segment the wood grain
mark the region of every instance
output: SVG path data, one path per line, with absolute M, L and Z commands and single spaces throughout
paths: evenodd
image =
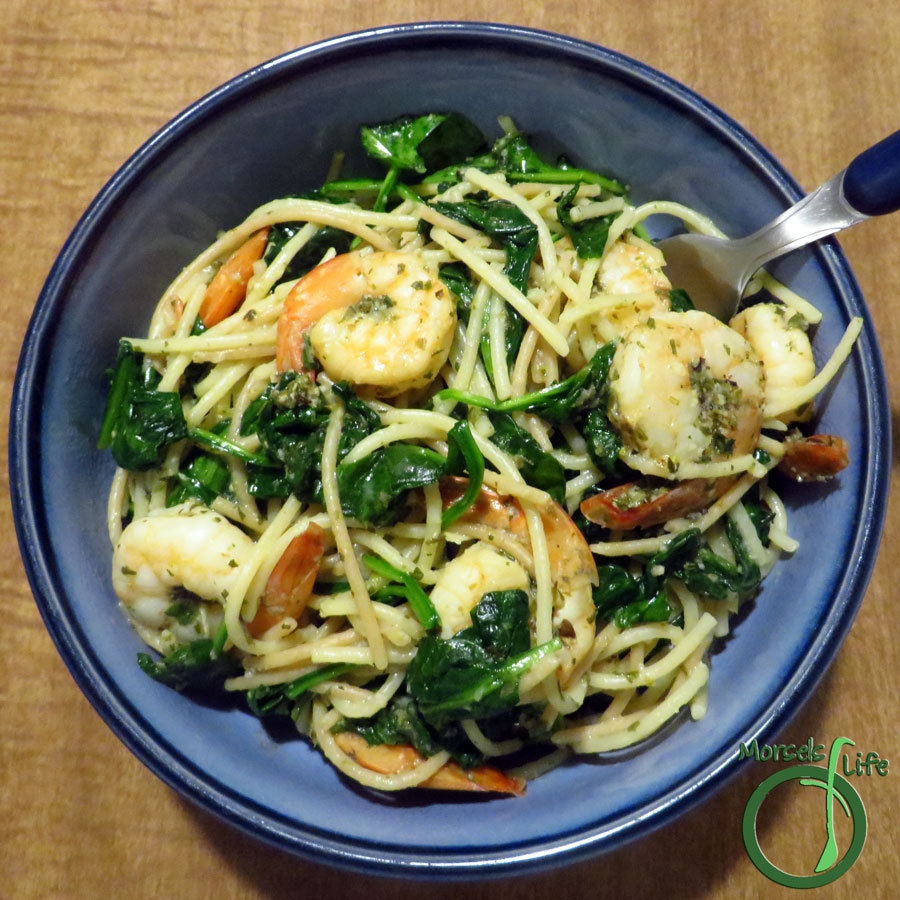
M 43 281 L 66 236 L 90 200 L 132 151 L 187 104 L 248 67 L 308 42 L 364 27 L 445 18 L 504 21 L 558 31 L 609 46 L 661 69 L 705 95 L 758 136 L 808 189 L 837 171 L 857 152 L 900 125 L 900 58 L 895 51 L 900 5 L 828 0 L 747 0 L 740 4 L 710 0 L 619 4 L 459 0 L 452 8 L 438 2 L 317 2 L 113 0 L 5 0 L 0 9 L 0 229 L 6 269 L 0 294 L 4 322 L 0 347 L 0 400 L 9 405 L 18 350 Z M 18 557 L 4 467 L 0 497 L 0 585 L 4 608 L 0 662 L 0 898 L 183 898 L 187 900 L 302 897 L 413 898 L 423 889 L 418 885 L 335 872 L 259 845 L 187 804 L 142 767 L 117 741 L 78 691 L 43 628 Z M 474 898 L 745 898 L 790 896 L 757 873 L 740 844 L 739 819 L 750 792 L 774 766 L 746 767 L 710 801 L 639 842 L 606 856 L 530 878 L 466 885 L 464 895 Z M 849 736 L 899 765 L 900 635 L 894 574 L 899 564 L 900 513 L 892 502 L 877 569 L 857 621 L 833 668 L 782 737 L 789 743 Z M 892 384 L 900 377 L 900 318 L 890 312 L 900 294 L 900 216 L 865 223 L 841 238 L 875 319 Z M 843 879 L 817 892 L 824 897 L 893 898 L 900 873 L 894 838 L 900 829 L 900 769 L 858 785 L 869 816 L 869 840 L 858 863 Z M 804 817 L 801 800 L 785 795 L 763 829 L 762 842 L 778 860 L 810 858 L 822 837 L 791 825 Z M 427 889 L 433 898 L 457 897 L 460 887 L 438 884 Z

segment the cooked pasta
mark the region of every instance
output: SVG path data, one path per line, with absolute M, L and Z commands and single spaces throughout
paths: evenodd
M 113 586 L 135 630 L 159 656 L 138 655 L 146 673 L 178 689 L 241 692 L 253 714 L 289 716 L 343 774 L 378 790 L 424 787 L 521 793 L 526 781 L 576 753 L 604 753 L 639 743 L 687 710 L 696 719 L 707 713 L 708 649 L 781 555 L 795 550 L 773 469 L 803 481 L 833 476 L 847 463 L 840 437 L 800 434 L 816 395 L 846 360 L 861 325 L 856 319 L 817 375 L 808 334 L 821 315 L 765 273 L 755 278 L 744 311 L 729 325 L 693 308 L 689 297 L 670 284 L 643 222 L 661 214 L 713 235 L 717 226 L 692 209 L 662 201 L 633 207 L 619 183 L 588 170 L 545 164 L 507 119 L 503 136 L 485 153 L 480 132 L 459 115 L 432 115 L 362 129 L 363 145 L 389 168 L 384 180 L 333 179 L 309 197 L 272 200 L 222 235 L 177 276 L 156 307 L 147 337 L 122 340 L 100 441 L 118 460 L 108 504 Z

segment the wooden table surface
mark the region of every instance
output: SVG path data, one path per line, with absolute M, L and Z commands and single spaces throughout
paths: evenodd
M 40 287 L 68 232 L 97 191 L 138 145 L 186 105 L 232 76 L 275 55 L 323 38 L 371 26 L 446 18 L 501 21 L 554 30 L 608 46 L 659 68 L 705 95 L 760 138 L 808 190 L 842 168 L 855 153 L 900 126 L 900 4 L 855 0 L 743 0 L 633 0 L 629 3 L 558 2 L 353 0 L 346 2 L 247 0 L 3 0 L 0 9 L 0 227 L 6 274 L 0 289 L 3 328 L 0 346 L 0 399 L 8 406 L 19 347 Z M 413 898 L 422 885 L 342 873 L 257 845 L 183 800 L 154 777 L 118 742 L 79 692 L 45 632 L 26 580 L 16 544 L 7 490 L 0 491 L 2 613 L 0 667 L 0 898 L 213 898 L 364 897 Z M 853 869 L 817 893 L 830 897 L 886 898 L 898 896 L 900 812 L 898 705 L 900 701 L 900 628 L 895 584 L 900 510 L 891 504 L 877 567 L 852 632 L 827 676 L 781 738 L 800 745 L 810 736 L 827 745 L 841 734 L 891 760 L 889 776 L 855 780 L 868 812 L 868 843 Z M 648 837 L 606 856 L 530 878 L 427 888 L 432 897 L 514 898 L 740 898 L 788 896 L 754 869 L 741 844 L 740 819 L 749 795 L 765 775 L 779 767 L 748 766 L 710 801 Z M 900 318 L 891 314 L 900 296 L 900 216 L 864 223 L 841 238 L 875 319 L 891 383 L 900 383 Z M 762 827 L 763 847 L 785 868 L 798 867 L 822 846 L 820 798 L 813 813 L 799 790 L 779 800 L 773 818 Z

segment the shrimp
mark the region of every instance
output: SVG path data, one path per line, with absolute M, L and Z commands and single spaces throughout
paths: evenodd
M 563 508 L 551 500 L 540 512 L 547 541 L 552 581 L 557 594 L 557 602 L 554 609 L 553 626 L 563 640 L 566 656 L 560 667 L 561 681 L 565 682 L 590 649 L 595 635 L 594 620 L 596 610 L 592 599 L 591 586 L 597 583 L 598 577 L 594 557 L 583 535 Z M 489 529 L 505 531 L 522 544 L 530 547 L 530 537 L 523 509 L 515 498 L 501 495 L 483 486 L 476 501 L 456 522 L 486 525 Z M 444 507 L 450 506 L 466 492 L 467 480 L 463 477 L 445 477 L 439 482 Z
M 591 585 L 597 582 L 596 564 L 583 536 L 563 509 L 553 501 L 540 512 L 548 542 L 552 578 L 562 600 L 554 616 L 554 626 L 560 634 L 569 657 L 560 665 L 564 680 L 589 651 L 595 635 L 594 621 L 595 609 L 591 594 Z M 527 591 L 529 580 L 523 567 L 486 543 L 479 540 L 443 568 L 431 593 L 431 599 L 442 620 L 442 637 L 447 638 L 471 624 L 470 611 L 487 591 L 519 588 Z M 457 521 L 506 531 L 522 544 L 531 545 L 524 511 L 516 499 L 482 488 L 474 503 Z M 373 771 L 390 774 L 410 771 L 425 758 L 409 745 L 370 745 L 357 733 L 343 732 L 333 735 L 339 747 L 359 764 Z M 521 795 L 524 791 L 524 782 L 485 765 L 466 771 L 453 762 L 448 762 L 420 786 L 447 790 L 488 791 Z M 445 509 L 462 497 L 468 487 L 468 478 L 446 477 L 439 484 Z
M 730 326 L 746 338 L 763 364 L 766 374 L 765 397 L 768 408 L 783 408 L 781 398 L 792 391 L 809 383 L 816 374 L 811 344 L 805 330 L 805 319 L 779 303 L 760 303 L 744 310 L 731 320 Z M 809 420 L 814 410 L 811 402 L 777 416 L 784 423 Z
M 849 464 L 849 449 L 846 441 L 838 436 L 823 434 L 819 434 L 806 437 L 789 437 L 785 442 L 785 453 L 779 464 L 779 469 L 797 482 L 825 481 L 835 476 Z
M 676 474 L 683 463 L 701 463 L 723 460 L 753 451 L 760 435 L 764 404 L 765 371 L 748 340 L 704 311 L 663 312 L 634 327 L 618 346 L 610 368 L 609 419 L 619 430 L 625 445 L 624 462 L 642 472 L 669 478 Z
M 604 293 L 617 294 L 644 293 L 658 293 L 667 296 L 671 288 L 671 284 L 663 272 L 665 262 L 662 252 L 651 244 L 633 235 L 628 238 L 616 241 L 603 258 L 598 274 L 601 289 Z
M 310 522 L 303 533 L 293 538 L 269 576 L 255 616 L 246 626 L 252 637 L 260 636 L 287 617 L 298 620 L 305 610 L 312 593 L 315 581 L 326 546 L 326 532 L 314 522 Z
M 156 510 L 130 523 L 123 531 L 113 553 L 113 586 L 131 620 L 140 631 L 163 635 L 163 644 L 171 642 L 165 631 L 176 641 L 187 642 L 198 637 L 193 624 L 184 626 L 169 611 L 178 595 L 185 592 L 206 603 L 207 618 L 220 622 L 221 614 L 216 607 L 225 601 L 252 555 L 255 542 L 239 528 L 214 511 L 200 504 L 188 502 L 168 509 Z M 305 531 L 292 540 L 269 576 L 254 617 L 247 626 L 251 636 L 258 637 L 287 617 L 298 619 L 306 608 L 325 548 L 325 531 L 311 522 Z
M 254 543 L 250 537 L 220 515 L 200 504 L 186 503 L 171 508 L 154 511 L 131 522 L 123 531 L 114 548 L 112 570 L 113 587 L 131 621 L 140 630 L 156 633 L 168 632 L 179 641 L 193 640 L 198 636 L 193 625 L 182 625 L 168 612 L 179 593 L 184 590 L 208 603 L 210 609 L 224 601 L 238 577 L 241 568 L 250 557 Z
M 269 229 L 263 228 L 255 233 L 229 257 L 219 270 L 208 286 L 199 310 L 198 314 L 205 327 L 209 328 L 225 319 L 239 307 L 246 297 L 248 281 L 254 272 L 256 262 L 263 257 L 267 244 Z
M 663 272 L 664 260 L 661 252 L 651 244 L 632 235 L 627 239 L 621 239 L 615 242 L 602 259 L 597 276 L 601 294 L 625 296 L 634 295 L 634 301 L 617 306 L 594 318 L 592 325 L 603 341 L 619 339 L 625 335 L 636 325 L 650 317 L 670 309 L 669 295 L 671 284 Z
M 520 564 L 487 544 L 479 541 L 468 548 L 441 569 L 430 597 L 442 623 L 442 638 L 448 638 L 472 624 L 470 612 L 486 592 L 516 589 L 527 590 L 529 586 L 528 574 Z
M 433 775 L 421 783 L 419 787 L 448 790 L 505 793 L 521 796 L 524 792 L 524 779 L 510 777 L 494 768 L 484 765 L 465 770 L 453 761 L 446 763 Z M 424 757 L 410 745 L 369 745 L 361 735 L 348 731 L 335 734 L 334 738 L 340 749 L 362 766 L 372 771 L 387 774 L 396 774 L 410 770 L 424 761 Z
M 355 252 L 339 255 L 310 271 L 290 291 L 278 324 L 277 361 L 279 369 L 308 370 L 307 345 L 332 381 L 346 380 L 381 397 L 392 397 L 429 384 L 447 360 L 456 324 L 456 301 L 439 279 L 436 272 L 415 252 L 388 251 L 366 254 Z
M 692 479 L 679 482 L 675 487 L 666 482 L 638 481 L 620 485 L 587 498 L 580 505 L 581 512 L 589 521 L 607 528 L 618 530 L 628 530 L 663 524 L 671 519 L 684 516 L 704 508 L 724 494 L 734 482 L 734 477 L 723 477 L 716 479 Z

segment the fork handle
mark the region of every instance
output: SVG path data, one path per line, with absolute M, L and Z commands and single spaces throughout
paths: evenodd
M 793 250 L 865 220 L 870 217 L 848 203 L 843 187 L 847 170 L 843 170 L 808 194 L 774 220 L 750 235 L 731 242 L 732 263 L 735 277 L 729 280 L 742 290 L 753 273 L 768 262 Z
M 858 155 L 846 168 L 842 185 L 845 198 L 856 210 L 868 216 L 884 215 L 900 210 L 900 131 L 897 131 Z

